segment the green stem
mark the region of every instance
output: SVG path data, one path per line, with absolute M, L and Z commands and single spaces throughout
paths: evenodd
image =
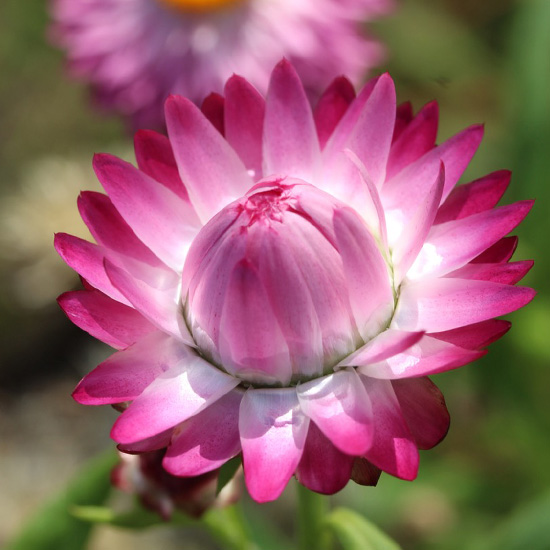
M 297 482 L 298 512 L 298 548 L 301 550 L 330 550 L 332 547 L 331 535 L 324 525 L 324 520 L 329 510 L 329 502 L 328 497 L 312 492 Z
M 243 550 L 258 550 L 256 545 L 250 539 L 247 527 L 238 504 L 222 509 L 212 510 L 203 517 L 204 524 L 213 537 L 223 544 L 224 549 Z

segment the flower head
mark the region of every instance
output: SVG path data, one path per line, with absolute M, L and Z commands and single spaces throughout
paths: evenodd
M 427 376 L 469 363 L 486 353 L 484 348 L 507 331 L 509 323 L 494 318 L 524 306 L 535 294 L 528 288 L 514 286 L 531 267 L 531 262 L 509 262 L 517 239 L 505 236 L 528 214 L 530 200 L 495 208 L 509 181 L 510 173 L 499 171 L 467 184 L 454 187 L 481 142 L 482 128 L 474 125 L 436 147 L 437 106 L 430 102 L 414 117 L 408 104 L 396 107 L 394 84 L 387 74 L 372 80 L 356 95 L 346 78 L 335 79 L 312 112 L 298 75 L 284 60 L 273 71 L 266 100 L 243 78 L 233 75 L 225 86 L 222 127 L 211 123 L 191 101 L 173 96 L 165 104 L 169 139 L 149 131 L 138 132 L 135 143 L 138 168 L 109 155 L 98 155 L 93 166 L 108 195 L 84 192 L 78 201 L 82 215 L 98 245 L 60 234 L 55 238 L 58 252 L 86 280 L 86 289 L 61 295 L 60 304 L 74 323 L 119 350 L 82 380 L 73 397 L 84 404 L 131 403 L 114 424 L 112 436 L 124 451 L 139 452 L 168 447 L 163 463 L 168 472 L 181 476 L 196 476 L 214 470 L 241 452 L 248 491 L 258 502 L 277 498 L 293 475 L 308 488 L 325 494 L 338 491 L 351 479 L 364 484 L 375 483 L 381 470 L 408 480 L 417 476 L 420 449 L 432 448 L 447 434 L 449 418 L 442 395 Z
M 294 63 L 309 89 L 320 92 L 336 74 L 346 72 L 356 83 L 383 58 L 383 48 L 379 43 L 365 36 L 361 28 L 361 23 L 387 13 L 392 9 L 394 0 L 195 0 L 52 0 L 52 38 L 61 47 L 67 50 L 71 75 L 91 83 L 96 101 L 103 108 L 120 112 L 133 121 L 135 127 L 160 127 L 163 123 L 163 103 L 170 93 L 180 94 L 200 102 L 210 91 L 221 92 L 226 79 L 234 72 L 248 75 L 252 83 L 262 91 L 266 90 L 269 77 L 269 69 L 284 55 Z M 210 108 L 216 108 L 217 97 L 209 100 Z

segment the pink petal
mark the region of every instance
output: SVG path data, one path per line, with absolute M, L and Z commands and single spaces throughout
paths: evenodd
M 309 426 L 309 419 L 301 412 L 295 388 L 275 389 L 248 389 L 241 403 L 239 419 L 239 428 L 243 453 L 244 474 L 247 487 L 252 498 L 258 502 L 265 502 L 277 499 L 294 473 L 301 459 Z
M 139 454 L 164 449 L 169 446 L 173 433 L 173 429 L 171 428 L 167 430 L 151 437 L 134 443 L 124 445 L 122 444 L 117 445 L 117 449 L 122 452 L 129 454 Z
M 158 434 L 190 418 L 216 401 L 239 384 L 239 380 L 224 373 L 196 355 L 184 359 L 167 371 L 158 376 L 147 388 L 122 414 L 115 423 L 110 435 L 116 442 L 124 444 L 133 443 Z
M 400 137 L 402 133 L 413 119 L 413 111 L 411 102 L 407 101 L 397 106 L 396 113 L 396 118 L 393 137 L 393 143 Z
M 117 349 L 121 349 L 133 344 L 142 337 L 157 330 L 153 325 L 134 309 L 113 300 L 97 290 L 85 290 L 64 293 L 58 298 L 58 302 L 70 320 L 79 327 L 98 339 Z
M 487 263 L 506 262 L 510 260 L 517 247 L 518 241 L 518 237 L 514 236 L 502 238 L 488 249 L 472 260 L 472 263 Z
M 463 348 L 472 349 L 483 349 L 504 335 L 511 328 L 511 323 L 507 321 L 495 319 L 488 320 L 447 331 L 437 332 L 430 333 L 431 337 L 446 341 Z
M 131 272 L 126 269 L 117 266 L 108 260 L 105 260 L 105 269 L 112 283 L 135 308 L 155 326 L 181 340 L 189 345 L 194 346 L 180 309 L 179 298 L 178 277 L 173 273 L 157 269 L 149 271 L 146 276 L 139 276 L 139 272 Z
M 400 209 L 403 213 L 404 219 L 409 219 L 417 208 L 419 203 L 425 196 L 429 187 L 436 178 L 440 170 L 441 161 L 445 166 L 445 185 L 442 196 L 444 200 L 456 184 L 479 146 L 483 133 L 483 126 L 471 126 L 427 153 L 384 184 L 382 191 L 382 198 L 386 209 Z
M 517 203 L 486 211 L 458 220 L 450 221 L 433 227 L 427 238 L 423 248 L 407 275 L 412 280 L 428 276 L 439 276 L 444 275 L 462 266 L 480 254 L 495 243 L 520 223 L 532 207 L 533 201 L 523 201 Z
M 352 310 L 360 333 L 365 341 L 380 331 L 382 325 L 387 321 L 393 306 L 393 296 L 387 266 L 372 236 L 355 213 L 351 209 L 343 208 L 334 212 L 334 226 L 337 248 L 342 258 Z
M 423 449 L 430 449 L 437 445 L 447 434 L 450 422 L 450 416 L 446 407 L 444 397 L 437 387 L 426 377 L 392 381 L 392 385 L 399 402 L 400 408 L 418 448 Z
M 359 371 L 366 376 L 382 379 L 397 379 L 435 374 L 459 367 L 476 360 L 485 354 L 486 352 L 462 348 L 435 338 L 425 335 L 416 343 L 405 350 L 379 362 L 374 362 L 359 367 Z
M 511 172 L 506 170 L 500 170 L 492 173 L 470 183 L 455 187 L 439 210 L 434 223 L 438 224 L 453 220 L 461 219 L 483 211 L 492 209 L 498 202 L 504 193 L 510 181 L 511 176 Z
M 105 255 L 101 247 L 74 236 L 63 233 L 55 234 L 54 245 L 58 253 L 67 264 L 87 281 L 94 288 L 99 290 L 114 300 L 127 305 L 132 305 L 129 301 L 112 283 L 106 273 L 104 267 Z
M 271 305 L 265 288 L 255 268 L 247 260 L 241 260 L 234 269 L 229 281 L 221 317 L 218 349 L 225 369 L 235 375 L 243 376 L 250 380 L 258 379 L 262 383 L 269 381 L 286 385 L 290 382 L 292 374 L 288 348 Z M 255 327 L 252 332 L 249 327 Z
M 171 368 L 183 359 L 189 357 L 192 352 L 187 346 L 169 336 L 159 332 L 155 332 L 143 338 L 130 347 L 114 354 L 83 378 L 73 393 L 73 398 L 81 404 L 96 405 L 119 403 L 134 400 L 160 375 Z
M 368 364 L 382 361 L 403 352 L 420 340 L 424 334 L 423 332 L 408 332 L 392 329 L 387 329 L 371 340 L 366 344 L 340 362 L 337 367 L 368 365 Z
M 355 91 L 350 81 L 345 76 L 341 76 L 334 79 L 330 85 L 322 95 L 314 111 L 314 118 L 321 149 L 325 146 L 332 133 L 355 97 Z
M 386 178 L 389 179 L 398 173 L 408 165 L 414 162 L 434 147 L 437 134 L 438 122 L 438 106 L 435 101 L 429 103 L 422 108 L 416 116 L 401 132 L 398 139 L 394 139 L 388 159 L 387 173 Z
M 367 172 L 378 188 L 385 178 L 386 168 L 395 122 L 395 89 L 392 79 L 388 74 L 384 74 L 378 80 L 355 123 L 354 127 L 343 144 L 341 149 L 333 149 L 332 140 L 328 142 L 324 155 L 327 164 L 335 161 L 335 157 L 345 148 L 349 149 L 355 153 L 366 167 Z
M 193 103 L 186 99 L 176 96 L 170 96 L 165 104 L 166 120 L 170 139 L 181 177 L 185 183 L 191 201 L 201 221 L 205 223 L 226 205 L 245 194 L 253 184 L 241 161 L 228 143 L 204 116 Z
M 244 78 L 234 75 L 225 84 L 225 133 L 227 141 L 239 156 L 247 169 L 253 172 L 255 180 L 262 175 L 262 140 L 265 111 L 265 101 L 262 95 L 250 84 Z
M 189 245 L 198 230 L 198 220 L 192 207 L 174 193 L 128 163 L 109 155 L 103 154 L 94 156 L 94 169 L 100 181 L 109 195 L 114 205 L 139 238 L 160 258 L 168 265 L 177 270 L 181 269 Z
M 175 429 L 174 436 L 163 461 L 164 468 L 173 475 L 182 476 L 197 476 L 218 468 L 241 451 L 238 423 L 239 407 L 244 393 L 236 389 L 229 392 L 208 407 L 186 421 Z
M 482 280 L 511 285 L 518 283 L 527 273 L 532 268 L 535 263 L 531 260 L 523 261 L 510 263 L 490 264 L 472 263 L 468 264 L 461 268 L 448 274 L 448 277 L 456 278 Z
M 264 147 L 263 151 L 264 165 L 264 175 L 281 174 L 300 178 L 310 182 L 320 167 L 320 147 L 310 105 L 300 80 L 295 70 L 284 58 L 275 68 L 272 73 L 267 95 L 264 128 Z
M 189 198 L 184 185 L 181 180 L 170 142 L 166 136 L 150 130 L 139 130 L 134 137 L 134 147 L 137 164 L 140 170 L 160 183 L 164 185 L 182 199 L 188 202 Z
M 349 481 L 353 464 L 354 458 L 341 452 L 325 437 L 315 424 L 311 423 L 308 432 L 303 454 L 296 471 L 296 476 L 299 482 L 311 490 L 323 494 L 333 494 L 341 490 Z
M 435 332 L 449 330 L 509 313 L 527 304 L 535 296 L 535 291 L 526 287 L 516 287 L 483 281 L 441 278 L 401 286 L 401 293 L 393 323 L 402 330 Z
M 112 203 L 108 196 L 97 192 L 83 191 L 78 199 L 78 205 L 81 216 L 98 244 L 116 252 L 146 263 L 152 266 L 161 266 L 160 260 L 138 239 L 133 231 L 124 220 Z
M 405 276 L 409 276 L 409 268 L 414 267 L 414 263 L 422 249 L 425 242 L 426 237 L 430 231 L 440 202 L 445 181 L 445 171 L 443 163 L 441 163 L 439 174 L 426 196 L 424 200 L 420 203 L 418 208 L 407 221 L 394 244 L 392 252 L 392 260 L 394 267 L 394 284 L 399 285 Z
M 220 94 L 213 92 L 205 97 L 201 105 L 201 111 L 204 115 L 220 133 L 223 137 L 224 133 L 224 106 L 225 100 Z
M 362 377 L 363 382 L 371 398 L 373 406 L 373 415 L 375 419 L 374 441 L 370 450 L 366 453 L 365 458 L 384 471 L 402 479 L 411 480 L 416 477 L 419 463 L 419 456 L 417 448 L 403 415 L 391 382 L 386 380 L 378 380 Z
M 371 405 L 368 395 L 354 369 L 341 371 L 297 386 L 298 396 L 303 413 L 311 419 L 336 448 L 349 455 L 363 455 L 372 444 L 373 422 Z

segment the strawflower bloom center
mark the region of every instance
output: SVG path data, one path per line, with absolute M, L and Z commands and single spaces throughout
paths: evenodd
M 385 326 L 392 311 L 391 286 L 387 268 L 372 236 L 354 211 L 329 195 L 304 182 L 288 179 L 259 183 L 244 197 L 227 206 L 204 226 L 191 247 L 183 273 L 183 288 L 188 289 L 184 306 L 186 321 L 202 355 L 225 371 L 243 380 L 244 385 L 265 386 L 288 386 L 330 373 L 337 362 L 354 351 Z M 351 231 L 356 232 L 359 243 L 371 256 L 364 268 L 365 274 L 376 271 L 374 289 L 365 288 L 366 298 L 372 302 L 371 316 L 362 317 L 355 314 L 349 290 L 348 257 L 341 251 L 341 241 Z
M 196 13 L 206 13 L 231 7 L 243 3 L 244 0 L 158 0 L 164 4 L 182 11 Z

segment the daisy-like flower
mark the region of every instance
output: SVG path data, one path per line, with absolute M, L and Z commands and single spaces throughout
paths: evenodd
M 313 91 L 321 91 L 336 74 L 347 73 L 355 83 L 363 78 L 366 71 L 380 62 L 384 54 L 382 45 L 364 35 L 361 23 L 385 14 L 392 10 L 393 0 L 52 0 L 52 40 L 67 51 L 71 75 L 91 83 L 96 102 L 105 109 L 117 111 L 132 119 L 135 128 L 160 127 L 163 123 L 163 103 L 170 93 L 181 94 L 198 103 L 211 91 L 222 92 L 225 81 L 234 73 L 247 74 L 251 82 L 264 93 L 267 88 L 270 69 L 282 56 L 286 56 L 298 70 L 307 87 Z
M 108 195 L 84 192 L 78 201 L 81 213 L 98 245 L 58 233 L 57 252 L 86 280 L 86 289 L 61 295 L 60 304 L 73 322 L 119 350 L 82 380 L 73 394 L 77 402 L 96 405 L 131 402 L 115 423 L 111 435 L 123 451 L 138 452 L 168 447 L 163 466 L 175 476 L 196 476 L 211 471 L 242 452 L 246 486 L 256 501 L 276 500 L 292 476 L 312 490 L 332 494 L 349 482 L 374 483 L 380 470 L 410 481 L 417 475 L 419 452 L 437 444 L 447 433 L 449 418 L 442 395 L 427 376 L 469 363 L 485 354 L 484 348 L 510 328 L 506 321 L 493 319 L 527 304 L 535 292 L 515 285 L 531 267 L 531 261 L 509 262 L 517 240 L 506 236 L 530 210 L 530 200 L 495 208 L 509 181 L 510 173 L 499 171 L 467 184 L 454 187 L 482 140 L 482 126 L 472 126 L 436 147 L 437 105 L 431 102 L 413 117 L 409 103 L 396 107 L 394 84 L 387 74 L 368 82 L 356 97 L 349 80 L 337 78 L 312 111 L 296 71 L 284 60 L 273 70 L 266 100 L 243 77 L 230 77 L 213 124 L 190 100 L 173 96 L 166 103 L 168 138 L 150 131 L 137 132 L 135 143 L 138 168 L 109 155 L 97 155 L 93 166 Z

